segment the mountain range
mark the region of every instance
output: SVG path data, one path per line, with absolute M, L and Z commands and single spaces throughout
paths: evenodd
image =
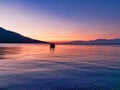
M 7 30 L 1 27 L 0 28 L 0 43 L 48 43 L 48 42 L 37 40 L 27 37 L 15 32 Z
M 85 45 L 83 44 L 88 45 L 120 45 L 120 38 L 115 38 L 117 39 L 99 39 L 87 41 L 78 40 L 65 43 L 66 44 L 81 44 Z

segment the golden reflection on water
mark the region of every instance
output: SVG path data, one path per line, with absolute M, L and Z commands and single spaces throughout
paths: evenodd
M 52 60 L 56 59 L 60 58 L 59 59 L 64 61 L 65 60 L 67 59 L 63 58 L 62 59 L 59 57 L 65 57 L 69 58 L 70 57 L 74 59 L 75 58 L 80 58 L 84 57 L 85 58 L 89 58 L 89 57 L 91 58 L 97 55 L 98 58 L 99 54 L 101 56 L 106 56 L 104 57 L 115 54 L 114 52 L 115 50 L 117 55 L 117 51 L 119 53 L 118 47 L 117 49 L 116 46 L 89 46 L 85 45 L 87 46 L 81 45 L 82 46 L 78 45 L 56 45 L 56 48 L 50 48 L 48 43 L 48 45 L 41 44 L 43 45 L 39 44 L 16 44 L 12 46 L 13 45 L 6 44 L 2 46 L 0 46 L 0 59 L 7 59 L 14 58 L 14 59 L 16 58 L 20 60 L 35 59 L 52 59 Z M 106 54 L 108 55 L 105 55 Z
M 10 58 L 11 56 L 14 57 L 14 55 L 16 55 L 16 54 L 20 54 L 20 50 L 22 49 L 20 47 L 0 47 L 0 59 L 7 59 L 7 58 Z M 9 56 L 10 56 L 10 57 Z
M 71 85 L 72 87 L 77 86 L 85 85 L 89 86 L 92 82 L 96 87 L 96 82 L 100 85 L 106 83 L 104 84 L 114 85 L 110 83 L 116 83 L 116 79 L 115 74 L 118 75 L 120 74 L 119 70 L 120 68 L 120 50 L 119 46 L 101 46 L 89 45 L 91 46 L 85 45 L 87 46 L 81 45 L 56 45 L 56 48 L 50 48 L 50 46 L 46 44 L 2 44 L 4 45 L 0 45 L 0 87 L 2 87 L 18 85 L 18 89 L 19 88 L 23 85 L 29 85 L 36 86 L 36 88 L 41 85 L 35 84 L 37 82 L 43 86 L 52 85 L 50 86 L 54 86 L 55 83 L 58 86 L 65 87 L 63 86 Z M 47 85 L 42 82 L 48 83 L 49 82 Z M 61 82 L 64 84 L 59 84 L 59 82 Z M 12 89 L 15 90 L 17 89 Z

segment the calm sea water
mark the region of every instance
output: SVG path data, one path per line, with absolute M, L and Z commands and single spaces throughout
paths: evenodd
M 120 90 L 120 46 L 104 46 L 96 45 L 98 46 L 92 45 L 87 46 L 81 45 L 57 45 L 55 49 L 50 49 L 49 45 L 33 44 L 1 44 L 0 47 L 0 90 Z

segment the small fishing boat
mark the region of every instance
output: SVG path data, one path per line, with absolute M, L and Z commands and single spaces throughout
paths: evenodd
M 54 43 L 50 43 L 50 48 L 55 48 L 55 44 Z

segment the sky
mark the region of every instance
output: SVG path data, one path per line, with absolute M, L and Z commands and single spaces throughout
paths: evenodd
M 0 0 L 0 27 L 13 31 L 32 38 L 35 39 L 46 41 L 64 41 L 83 40 L 92 40 L 100 38 L 112 39 L 113 38 L 120 38 L 120 0 Z

